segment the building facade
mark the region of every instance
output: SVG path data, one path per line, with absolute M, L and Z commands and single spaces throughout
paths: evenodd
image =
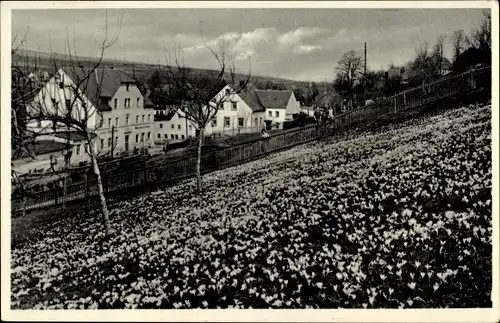
M 152 146 L 154 138 L 154 109 L 150 101 L 145 100 L 135 80 L 122 71 L 111 69 L 99 69 L 87 72 L 82 70 L 60 68 L 33 99 L 30 110 L 35 115 L 42 110 L 47 111 L 54 115 L 64 116 L 70 113 L 75 120 L 80 120 L 86 123 L 87 129 L 95 134 L 94 145 L 95 150 L 99 156 L 108 154 L 114 157 L 133 153 L 141 148 L 148 148 Z M 27 124 L 34 132 L 48 134 L 66 130 L 64 124 L 53 122 L 54 118 L 40 119 Z M 80 153 L 84 154 L 83 149 L 79 149 Z M 78 156 L 75 150 L 74 158 Z

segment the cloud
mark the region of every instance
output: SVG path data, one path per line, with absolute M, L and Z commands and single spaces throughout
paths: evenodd
M 284 54 L 292 54 L 301 55 L 311 53 L 323 49 L 323 45 L 319 44 L 306 44 L 302 42 L 325 33 L 328 29 L 313 27 L 302 27 L 282 33 L 278 32 L 277 28 L 274 27 L 270 28 L 259 28 L 242 33 L 232 32 L 225 33 L 211 39 L 205 40 L 208 46 L 214 49 L 218 49 L 222 46 L 232 52 L 236 53 L 236 60 L 245 60 L 255 55 L 267 55 L 278 56 Z M 184 48 L 185 53 L 193 55 L 205 54 L 209 52 L 200 37 L 193 41 L 196 37 L 188 37 L 184 35 L 178 38 L 188 38 L 192 44 Z
M 300 28 L 290 31 L 282 35 L 278 38 L 278 42 L 283 45 L 291 45 L 298 44 L 305 38 L 309 38 L 314 37 L 329 31 L 330 30 L 322 28 L 314 27 L 300 27 Z
M 294 49 L 294 52 L 300 55 L 303 54 L 307 54 L 323 49 L 324 47 L 320 45 L 300 45 L 300 46 Z

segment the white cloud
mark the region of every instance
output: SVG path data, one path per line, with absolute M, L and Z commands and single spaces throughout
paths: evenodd
M 299 44 L 304 38 L 308 38 L 316 36 L 329 31 L 330 30 L 316 27 L 300 27 L 300 28 L 290 31 L 282 35 L 278 39 L 278 43 L 285 45 L 290 45 Z
M 260 28 L 250 31 L 241 33 L 229 32 L 205 41 L 211 48 L 218 49 L 222 45 L 230 51 L 236 53 L 236 60 L 245 60 L 252 56 L 264 53 L 273 55 L 277 55 L 285 53 L 293 53 L 299 55 L 307 54 L 322 49 L 324 45 L 318 44 L 302 44 L 303 40 L 317 36 L 328 31 L 327 29 L 312 27 L 303 27 L 283 33 L 279 33 L 275 27 L 270 28 Z M 198 41 L 192 41 L 193 37 L 184 35 L 177 38 L 182 39 L 187 39 L 190 45 L 183 48 L 185 52 L 193 55 L 208 52 L 200 37 L 198 37 Z
M 301 54 L 306 54 L 323 49 L 324 47 L 320 45 L 300 45 L 300 46 L 294 49 L 294 52 L 300 55 Z

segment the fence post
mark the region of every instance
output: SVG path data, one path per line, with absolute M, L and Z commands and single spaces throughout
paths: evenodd
M 91 202 L 90 202 L 89 185 L 89 181 L 88 174 L 86 173 L 84 174 L 85 182 L 85 195 L 87 203 L 86 202 L 87 209 L 87 213 L 90 212 L 90 206 Z
M 145 159 L 144 160 L 143 165 L 144 179 L 144 183 L 145 185 L 148 181 L 147 163 Z
M 24 217 L 26 214 L 26 203 L 27 205 L 26 201 L 27 203 L 26 199 L 26 195 L 23 194 L 22 203 L 22 216 Z
M 104 168 L 104 185 L 106 196 L 108 192 L 108 181 L 107 172 L 107 168 Z

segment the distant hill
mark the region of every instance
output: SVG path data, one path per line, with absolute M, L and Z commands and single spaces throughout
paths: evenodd
M 52 55 L 45 52 L 19 49 L 12 57 L 12 61 L 13 65 L 26 66 L 30 68 L 37 67 L 43 69 L 51 69 L 53 66 L 52 56 L 54 56 L 59 65 L 69 66 L 72 58 L 66 54 L 56 53 Z M 150 64 L 139 62 L 132 62 L 123 60 L 111 59 L 103 59 L 102 65 L 111 67 L 122 70 L 135 77 L 140 83 L 146 83 L 147 81 L 158 67 L 156 64 Z M 288 89 L 303 88 L 308 86 L 310 82 L 304 81 L 297 81 L 275 77 L 251 75 L 250 83 L 266 83 L 270 82 Z M 78 57 L 78 61 L 85 65 L 96 63 L 99 59 L 94 57 Z M 201 73 L 212 73 L 215 71 L 211 70 L 193 68 L 192 70 Z M 244 77 L 244 75 L 238 75 L 238 77 Z

